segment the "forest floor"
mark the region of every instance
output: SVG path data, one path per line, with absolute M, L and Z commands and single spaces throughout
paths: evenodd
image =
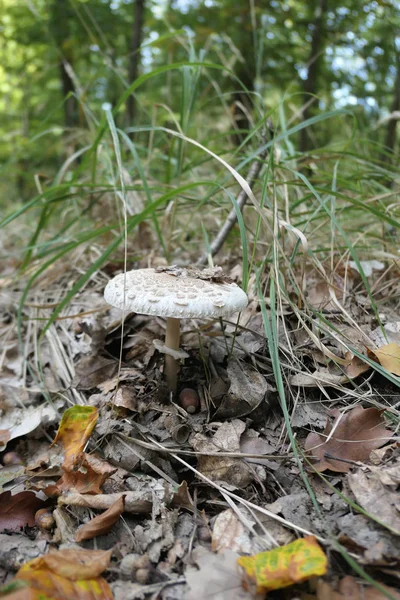
M 14 264 L 5 264 L 0 277 L 0 439 L 2 443 L 0 478 L 0 570 L 3 584 L 20 597 L 13 578 L 20 566 L 53 550 L 70 550 L 70 554 L 54 554 L 54 565 L 30 571 L 29 583 L 52 595 L 48 572 L 63 574 L 69 559 L 73 566 L 78 548 L 98 552 L 88 555 L 91 577 L 87 588 L 76 586 L 84 577 L 80 570 L 63 598 L 102 598 L 133 599 L 235 600 L 259 597 L 311 600 L 400 598 L 400 500 L 400 452 L 398 432 L 400 397 L 396 383 L 400 370 L 400 319 L 395 302 L 376 312 L 363 291 L 356 264 L 338 266 L 329 285 L 314 271 L 303 273 L 310 317 L 306 320 L 302 309 L 279 299 L 279 311 L 273 311 L 270 296 L 261 307 L 260 294 L 270 274 L 262 272 L 258 286 L 252 275 L 248 286 L 249 306 L 238 316 L 222 321 L 183 320 L 181 347 L 187 354 L 181 368 L 179 394 L 171 399 L 163 377 L 164 357 L 153 342 L 165 339 L 165 320 L 132 313 L 122 320 L 121 311 L 106 304 L 102 295 L 107 281 L 122 268 L 113 262 L 97 272 L 46 330 L 45 324 L 64 295 L 81 275 L 78 267 L 67 261 L 39 277 L 20 304 L 27 278 L 15 278 Z M 327 574 L 275 591 L 266 578 L 266 561 L 258 574 L 238 569 L 237 558 L 277 548 L 313 535 L 328 558 Z M 363 266 L 370 288 L 396 298 L 399 266 L 370 261 Z M 233 258 L 224 265 L 225 273 L 240 284 L 241 270 Z M 164 265 L 164 261 L 152 259 L 130 265 L 136 268 Z M 104 586 L 91 596 L 85 596 L 95 580 Z M 277 381 L 276 359 L 282 379 Z

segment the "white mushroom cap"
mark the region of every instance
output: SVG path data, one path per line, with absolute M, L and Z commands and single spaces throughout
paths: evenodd
M 118 308 L 143 314 L 177 318 L 213 318 L 224 317 L 240 311 L 248 305 L 248 299 L 246 293 L 234 283 L 220 283 L 188 276 L 177 276 L 164 272 L 158 272 L 153 269 L 139 269 L 117 275 L 107 285 L 104 292 L 104 298 L 109 304 Z

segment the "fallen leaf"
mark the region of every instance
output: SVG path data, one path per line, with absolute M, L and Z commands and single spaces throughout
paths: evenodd
M 75 405 L 64 412 L 58 431 L 52 445 L 60 441 L 64 448 L 65 452 L 63 468 L 67 470 L 72 467 L 76 458 L 83 450 L 92 432 L 98 418 L 98 411 L 95 407 L 87 406 Z
M 373 407 L 365 409 L 357 406 L 344 414 L 335 413 L 336 419 L 332 425 L 328 420 L 323 434 L 311 433 L 306 437 L 305 448 L 307 454 L 313 459 L 315 468 L 320 472 L 329 469 L 333 471 L 347 473 L 352 465 L 350 461 L 366 461 L 371 451 L 385 444 L 394 433 L 386 429 L 382 415 L 382 411 Z
M 339 385 L 349 382 L 349 376 L 341 372 L 333 373 L 327 368 L 322 368 L 310 373 L 305 373 L 303 372 L 297 373 L 290 378 L 290 384 L 297 387 L 317 387 L 320 385 L 330 386 Z
M 56 412 L 50 404 L 46 403 L 39 406 L 28 406 L 24 408 L 17 407 L 6 410 L 0 418 L 0 430 L 4 431 L 8 429 L 9 435 L 8 439 L 4 439 L 6 435 L 3 432 L 3 439 L 0 445 L 0 451 L 4 450 L 8 441 L 25 435 L 33 431 L 42 424 L 46 422 L 51 422 L 55 420 L 57 416 Z
M 99 576 L 102 572 L 108 568 L 111 557 L 111 551 L 80 549 L 65 549 L 49 553 L 41 557 L 37 558 L 22 566 L 18 574 L 32 572 L 36 570 L 45 568 L 49 569 L 59 576 L 64 577 L 72 581 L 90 579 Z
M 229 550 L 240 553 L 249 553 L 251 550 L 251 544 L 248 532 L 247 530 L 236 514 L 232 509 L 227 509 L 219 514 L 215 521 L 212 534 L 212 549 L 214 552 L 221 553 Z
M 364 361 L 357 356 L 349 352 L 346 352 L 345 357 L 349 362 L 344 368 L 344 370 L 349 379 L 354 379 L 360 375 L 371 369 L 371 365 Z
M 24 475 L 25 473 L 25 467 L 22 465 L 11 465 L 9 466 L 3 466 L 0 470 L 0 493 L 3 492 L 3 487 L 8 483 Z
M 326 556 L 313 536 L 308 536 L 284 546 L 252 556 L 242 556 L 236 561 L 243 569 L 243 584 L 246 589 L 255 588 L 256 593 L 266 593 L 270 591 L 283 588 L 306 580 L 312 577 L 324 575 L 327 571 L 328 562 Z
M 195 553 L 193 553 L 195 562 L 199 567 L 199 571 L 192 567 L 187 569 L 185 573 L 188 586 L 189 586 L 189 592 L 186 596 L 187 600 L 203 600 L 207 598 L 215 600 L 252 600 L 253 596 L 242 588 L 241 577 L 237 569 L 237 561 L 238 555 L 231 551 L 227 551 L 222 554 L 217 555 L 211 552 L 204 551 L 203 555 L 197 558 Z
M 365 586 L 359 583 L 351 576 L 346 576 L 339 582 L 338 591 L 334 591 L 331 585 L 327 582 L 319 579 L 317 583 L 317 600 L 387 600 L 388 596 L 384 594 L 374 587 L 370 586 Z M 400 600 L 400 594 L 393 588 L 380 584 L 395 600 Z
M 355 473 L 347 475 L 350 488 L 356 498 L 357 502 L 370 514 L 375 517 L 395 534 L 400 535 L 400 501 L 398 493 L 389 489 L 383 485 L 377 474 L 373 473 L 367 474 L 358 469 Z
M 102 494 L 101 487 L 108 478 L 117 471 L 117 468 L 112 466 L 108 463 L 86 453 L 82 453 L 74 458 L 74 468 L 69 470 L 65 471 L 61 478 L 53 485 L 46 487 L 44 491 L 49 496 L 57 496 L 67 492 L 73 493 L 92 494 Z
M 184 480 L 179 486 L 175 492 L 171 504 L 174 507 L 181 507 L 185 508 L 189 510 L 194 510 L 194 505 L 193 500 L 189 491 L 187 482 Z
M 44 600 L 69 600 L 73 598 L 77 600 L 113 600 L 113 595 L 107 582 L 99 576 L 109 565 L 111 552 L 84 550 L 68 549 L 54 552 L 30 561 L 21 567 L 11 585 L 19 584 L 25 585 L 21 599 Z
M 84 390 L 88 390 L 96 387 L 114 376 L 118 369 L 118 361 L 109 359 L 96 355 L 90 355 L 82 358 L 75 367 L 75 376 L 72 385 L 78 389 Z
M 37 510 L 44 507 L 45 502 L 36 496 L 35 492 L 25 491 L 12 495 L 9 490 L 0 494 L 0 531 L 17 531 L 26 526 L 33 527 L 35 523 L 34 517 Z
M 99 515 L 78 529 L 75 539 L 78 543 L 82 541 L 96 537 L 108 533 L 119 519 L 124 510 L 124 497 L 122 496 L 103 513 Z
M 400 346 L 395 343 L 390 343 L 377 349 L 368 349 L 368 354 L 372 359 L 376 358 L 383 367 L 388 371 L 396 375 L 400 375 Z
M 152 501 L 153 496 L 151 491 L 147 493 L 139 490 L 139 492 L 134 491 L 130 491 L 118 493 L 93 495 L 73 493 L 58 497 L 58 505 L 90 507 L 96 510 L 106 510 L 117 500 L 123 495 L 125 498 L 125 512 L 143 514 L 151 513 L 153 504 Z
M 378 348 L 385 345 L 389 343 L 393 343 L 400 344 L 400 321 L 393 322 L 388 322 L 383 325 L 383 332 L 381 326 L 379 326 L 370 333 L 370 338 Z
M 11 438 L 11 432 L 7 429 L 0 429 L 0 448 L 4 449 L 7 443 Z

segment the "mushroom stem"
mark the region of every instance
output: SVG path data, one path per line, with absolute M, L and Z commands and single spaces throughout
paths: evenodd
M 179 350 L 180 334 L 180 319 L 169 317 L 171 318 L 167 318 L 165 345 L 174 350 Z M 169 388 L 169 389 L 175 393 L 177 389 L 177 377 L 179 370 L 179 362 L 167 353 L 165 356 L 165 374 Z

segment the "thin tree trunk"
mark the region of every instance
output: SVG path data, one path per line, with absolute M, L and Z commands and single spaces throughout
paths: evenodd
M 310 102 L 312 96 L 317 94 L 318 88 L 318 80 L 322 64 L 324 59 L 325 42 L 325 16 L 327 9 L 328 0 L 318 0 L 315 12 L 314 27 L 312 35 L 310 55 L 308 63 L 307 76 L 304 82 L 303 89 L 303 102 L 306 106 L 303 112 L 303 119 L 306 120 L 312 116 L 312 108 Z M 306 152 L 310 147 L 310 137 L 306 127 L 300 132 L 300 152 Z
M 385 138 L 385 149 L 390 152 L 385 154 L 381 157 L 385 162 L 390 163 L 392 159 L 392 156 L 395 150 L 397 125 L 398 119 L 393 116 L 388 121 Z M 396 59 L 396 75 L 394 85 L 392 105 L 390 110 L 392 114 L 400 111 L 400 53 L 398 53 Z
M 67 62 L 73 66 L 73 60 L 72 53 L 66 50 L 72 46 L 69 42 L 70 34 L 69 26 L 70 10 L 67 0 L 54 0 L 53 7 L 51 25 L 51 30 L 55 40 L 59 54 L 59 69 L 61 88 L 64 99 L 64 122 L 67 129 L 75 127 L 78 123 L 77 104 L 76 98 L 74 97 L 75 87 L 66 67 Z
M 131 42 L 130 49 L 129 74 L 129 84 L 131 84 L 137 79 L 141 57 L 140 49 L 142 42 L 145 4 L 145 0 L 135 0 L 134 5 L 134 19 Z M 135 97 L 132 93 L 128 99 L 127 104 L 128 122 L 129 126 L 133 126 L 136 116 L 136 101 Z

